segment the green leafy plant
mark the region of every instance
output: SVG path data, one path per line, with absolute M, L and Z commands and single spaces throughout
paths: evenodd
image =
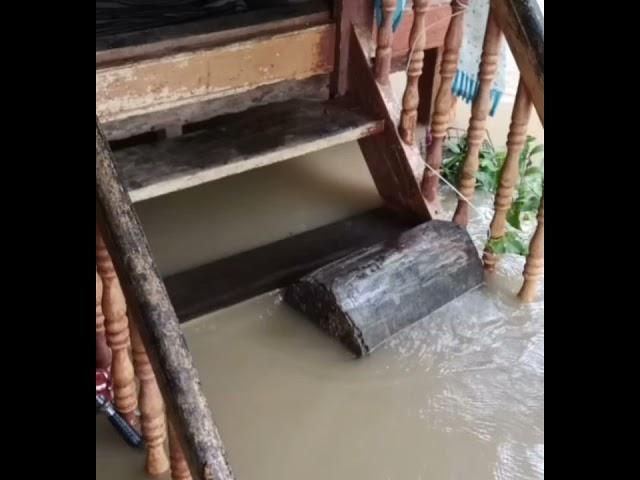
M 496 254 L 512 253 L 525 256 L 528 252 L 528 244 L 522 233 L 524 224 L 534 219 L 537 213 L 542 194 L 544 173 L 543 168 L 543 160 L 544 148 L 534 137 L 528 136 L 519 160 L 519 182 L 515 191 L 512 205 L 507 215 L 507 232 L 502 238 L 489 240 L 488 246 Z M 498 191 L 501 173 L 507 154 L 506 150 L 496 150 L 490 140 L 486 140 L 481 147 L 479 157 L 479 167 L 476 177 L 476 190 L 494 194 Z M 466 134 L 455 136 L 450 134 L 444 148 L 442 169 L 443 177 L 454 185 L 458 185 L 458 180 L 468 149 Z

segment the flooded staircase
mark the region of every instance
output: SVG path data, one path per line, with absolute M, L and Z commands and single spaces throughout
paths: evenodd
M 135 424 L 135 410 L 141 410 L 140 427 L 147 444 L 147 470 L 151 475 L 171 467 L 172 478 L 233 479 L 221 440 L 204 397 L 168 291 L 157 269 L 133 204 L 357 139 L 379 193 L 390 210 L 417 223 L 442 217 L 437 192 L 441 148 L 450 108 L 452 74 L 456 66 L 466 0 L 431 6 L 429 0 L 413 0 L 398 31 L 392 33 L 391 16 L 397 1 L 383 0 L 384 21 L 379 27 L 374 23 L 371 1 L 336 1 L 332 11 L 325 2 L 310 2 L 264 22 L 242 14 L 232 24 L 210 20 L 138 34 L 119 35 L 96 46 L 96 201 L 97 207 L 96 348 L 103 360 L 110 349 L 115 406 Z M 517 178 L 517 162 L 524 140 L 526 123 L 533 107 L 543 123 L 544 99 L 543 32 L 540 12 L 532 0 L 493 0 L 479 76 L 481 81 L 469 128 L 470 146 L 481 143 L 488 114 L 488 93 L 495 70 L 496 50 L 505 36 L 522 73 L 508 141 L 508 152 L 491 229 L 492 240 L 504 235 L 504 220 Z M 534 296 L 536 281 L 543 269 L 543 202 L 519 294 L 525 302 Z M 461 197 L 453 222 L 466 226 L 478 165 L 478 149 L 470 148 L 459 187 Z M 434 139 L 425 162 L 416 143 L 418 119 L 430 125 Z M 388 75 L 407 68 L 408 83 L 402 99 L 395 98 Z M 484 257 L 486 270 L 491 271 L 499 257 L 488 245 Z M 168 431 L 170 456 L 163 449 Z M 140 391 L 136 390 L 135 377 L 140 378 Z

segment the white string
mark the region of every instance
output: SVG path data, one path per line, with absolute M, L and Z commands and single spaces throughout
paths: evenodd
M 425 166 L 441 180 L 449 186 L 458 196 L 461 199 L 471 206 L 476 213 L 480 213 L 480 210 L 472 203 L 470 199 L 466 198 L 456 187 L 442 176 L 435 168 L 430 165 L 425 161 Z
M 460 15 L 464 13 L 468 7 L 463 5 L 459 3 L 459 0 L 453 0 L 457 3 L 462 6 L 459 11 L 449 16 L 441 18 L 425 26 L 425 27 L 416 38 L 413 43 L 409 52 L 407 65 L 404 72 L 407 72 L 410 64 L 411 58 L 416 45 L 419 40 L 422 40 L 422 36 L 431 28 L 435 25 L 444 21 L 449 20 L 456 16 Z

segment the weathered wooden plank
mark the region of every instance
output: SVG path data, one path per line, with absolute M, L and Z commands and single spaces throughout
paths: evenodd
M 544 17 L 536 0 L 491 0 L 491 8 L 497 22 L 505 36 L 518 66 L 522 78 L 526 86 L 531 99 L 542 124 L 544 126 Z
M 139 201 L 187 188 L 346 142 L 355 140 L 382 131 L 382 122 L 364 114 L 359 109 L 339 100 L 321 102 L 295 100 L 252 109 L 248 111 L 214 118 L 206 125 L 206 129 L 179 137 L 119 150 L 115 154 L 116 161 L 133 201 Z
M 265 36 L 227 46 L 201 49 L 133 63 L 125 65 L 96 70 L 96 112 L 101 121 L 107 122 L 132 116 L 171 108 L 247 91 L 260 86 L 293 79 L 302 79 L 332 71 L 334 59 L 335 25 L 329 24 L 271 36 Z
M 102 124 L 104 131 L 110 141 L 120 140 L 150 132 L 159 132 L 166 130 L 167 126 L 176 125 L 181 126 L 204 121 L 225 114 L 240 112 L 259 106 L 296 99 L 325 100 L 329 99 L 329 74 L 322 74 L 301 80 L 288 80 L 255 88 L 245 92 L 196 103 L 190 103 L 167 109 L 140 115 L 132 116 Z
M 277 34 L 295 29 L 328 23 L 331 19 L 328 7 L 324 1 L 320 0 L 280 7 L 274 7 L 237 14 L 220 16 L 197 21 L 127 33 L 105 36 L 96 38 L 96 67 L 103 67 L 126 63 L 143 59 L 164 56 L 182 51 L 213 47 L 240 41 L 244 41 L 256 36 Z
M 167 413 L 180 441 L 185 448 L 185 454 L 194 480 L 231 480 L 233 476 L 225 456 L 224 448 L 202 390 L 192 359 L 172 305 L 151 254 L 147 239 L 129 198 L 118 177 L 107 141 L 96 118 L 96 213 L 100 224 L 105 233 L 105 240 L 124 291 L 129 309 L 136 324 L 154 371 L 167 408 Z
M 412 215 L 421 220 L 437 218 L 441 210 L 438 198 L 428 204 L 422 195 L 419 184 L 424 164 L 417 146 L 405 144 L 399 136 L 397 128 L 400 118 L 400 108 L 390 85 L 381 85 L 376 82 L 372 74 L 370 60 L 367 53 L 370 49 L 369 34 L 358 27 L 354 27 L 352 34 L 351 58 L 349 63 L 351 79 L 349 92 L 359 99 L 361 105 L 369 110 L 371 114 L 384 119 L 385 125 L 383 133 L 359 140 L 359 144 L 380 195 L 391 207 Z
M 385 243 L 356 251 L 307 275 L 288 288 L 285 293 L 285 301 L 308 316 L 332 336 L 337 338 L 358 356 L 369 354 L 387 339 L 483 282 L 483 268 L 475 246 L 466 230 L 450 222 L 435 220 L 418 226 Z
M 228 306 L 269 291 L 286 286 L 306 274 L 357 249 L 369 246 L 395 237 L 404 231 L 416 225 L 415 221 L 403 218 L 382 209 L 377 209 L 302 233 L 183 272 L 165 278 L 165 284 L 180 321 L 184 322 L 214 310 Z

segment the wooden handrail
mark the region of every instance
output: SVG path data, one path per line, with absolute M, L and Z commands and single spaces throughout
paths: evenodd
M 131 320 L 135 322 L 157 379 L 166 407 L 168 417 L 183 448 L 190 471 L 195 480 L 231 480 L 233 475 L 226 459 L 224 448 L 202 390 L 192 359 L 164 284 L 153 260 L 147 240 L 129 197 L 117 174 L 110 149 L 96 117 L 96 213 L 131 313 Z
M 491 7 L 496 21 L 500 27 L 509 45 L 533 104 L 543 126 L 544 124 L 544 17 L 536 0 L 491 0 Z

